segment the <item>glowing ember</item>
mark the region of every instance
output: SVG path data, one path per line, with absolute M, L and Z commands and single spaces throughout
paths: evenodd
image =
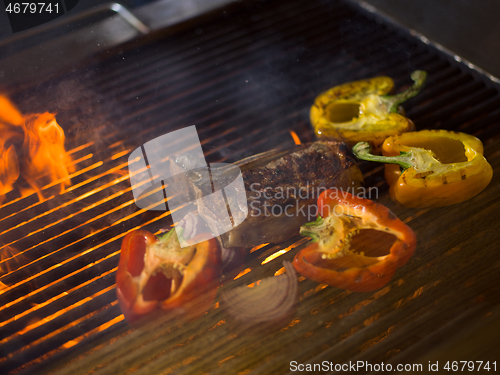
M 296 145 L 300 145 L 301 143 L 300 139 L 296 133 L 295 131 L 291 130 L 289 131 Z
M 263 264 L 265 264 L 278 257 L 284 254 L 288 251 L 288 249 L 284 249 L 279 251 L 278 251 L 271 255 L 266 258 L 262 263 Z
M 234 279 L 235 280 L 244 275 L 250 272 L 251 272 L 251 268 L 248 268 L 244 270 L 239 273 Z
M 266 258 L 265 259 L 261 264 L 263 265 L 284 254 L 285 254 L 292 249 L 308 241 L 308 239 L 304 237 L 295 243 L 284 249 L 277 251 L 271 255 Z
M 64 148 L 65 135 L 63 130 L 56 121 L 55 114 L 49 113 L 22 115 L 6 97 L 0 95 L 0 203 L 5 199 L 5 195 L 17 186 L 22 192 L 26 191 L 19 179 L 21 178 L 37 193 L 40 200 L 44 199 L 42 192 L 43 188 L 53 185 L 60 185 L 62 193 L 65 187 L 70 185 L 70 173 L 75 171 L 71 158 Z

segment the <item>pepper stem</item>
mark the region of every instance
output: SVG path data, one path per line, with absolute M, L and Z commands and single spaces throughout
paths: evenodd
M 427 74 L 425 71 L 418 70 L 411 73 L 411 78 L 415 83 L 405 91 L 395 95 L 385 95 L 381 96 L 382 100 L 385 104 L 390 112 L 397 113 L 399 105 L 406 101 L 415 96 L 420 92 L 424 85 L 426 80 Z
M 315 242 L 319 241 L 320 237 L 319 233 L 317 232 L 320 232 L 324 223 L 324 219 L 320 216 L 318 215 L 317 219 L 315 221 L 306 223 L 300 227 L 300 234 L 304 236 L 309 237 L 311 238 L 313 242 Z
M 375 155 L 371 154 L 371 145 L 367 142 L 359 142 L 353 146 L 352 150 L 355 156 L 359 159 L 370 161 L 379 162 L 387 164 L 396 164 L 405 170 L 409 168 L 414 166 L 413 157 L 413 152 L 402 152 L 397 156 L 385 156 Z
M 158 237 L 159 241 L 166 242 L 172 237 L 173 233 L 176 232 L 176 228 L 173 228 L 163 235 Z M 184 228 L 179 228 L 180 237 L 182 237 L 182 235 Z M 182 238 L 179 238 L 179 242 L 181 239 Z

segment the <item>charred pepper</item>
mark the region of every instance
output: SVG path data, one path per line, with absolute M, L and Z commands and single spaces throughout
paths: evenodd
M 432 207 L 452 205 L 469 199 L 480 193 L 491 181 L 493 173 L 492 168 L 483 155 L 483 146 L 480 140 L 474 136 L 463 133 L 441 130 L 424 130 L 417 132 L 407 133 L 397 136 L 389 137 L 382 146 L 382 156 L 370 154 L 370 145 L 365 142 L 358 143 L 353 149 L 354 154 L 360 159 L 385 163 L 385 176 L 390 188 L 390 193 L 392 200 L 409 207 Z
M 362 141 L 370 142 L 375 151 L 379 151 L 380 146 L 387 137 L 404 133 L 415 129 L 413 122 L 398 112 L 400 104 L 418 94 L 425 82 L 427 74 L 423 71 L 415 71 L 410 75 L 415 84 L 402 93 L 391 96 L 387 95 L 392 89 L 394 85 L 393 79 L 384 76 L 352 82 L 336 86 L 324 92 L 317 97 L 310 111 L 310 120 L 318 138 L 335 139 L 352 144 Z

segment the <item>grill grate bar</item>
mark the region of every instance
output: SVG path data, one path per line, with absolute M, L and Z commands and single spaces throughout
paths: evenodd
M 187 83 L 181 79 L 178 80 L 179 84 L 178 92 L 174 91 L 170 82 L 169 87 L 165 92 L 151 88 L 149 91 L 149 95 L 143 91 L 138 94 L 141 97 L 145 97 L 146 100 L 151 99 L 152 95 L 160 100 L 167 96 L 176 98 L 179 97 L 178 101 L 182 105 L 177 112 L 184 113 L 194 110 L 198 110 L 199 106 L 205 102 L 205 107 L 201 108 L 207 111 L 214 110 L 212 101 L 210 97 L 219 95 L 226 98 L 228 97 L 227 93 L 233 89 L 221 85 L 223 84 L 235 80 L 234 73 L 230 74 L 223 82 L 220 77 L 215 79 L 218 81 L 210 81 L 209 83 L 205 83 L 207 79 L 205 72 L 202 72 L 189 80 L 192 82 L 193 87 L 197 87 L 199 93 L 201 85 L 210 87 L 209 84 L 213 85 L 217 83 L 223 87 L 224 91 L 216 90 L 205 90 L 205 96 L 196 95 L 196 102 L 184 104 L 184 97 L 190 93 L 188 92 L 183 92 L 183 85 Z M 160 111 L 164 111 L 163 103 L 160 101 L 156 108 L 152 107 L 144 108 L 138 104 L 139 112 L 132 112 L 129 116 L 129 120 L 124 125 L 132 131 L 137 117 L 143 118 L 144 113 L 156 110 Z M 254 62 L 262 66 L 258 59 L 252 58 L 252 60 L 239 61 L 239 66 L 233 66 L 234 68 L 253 67 L 249 62 Z M 168 121 L 169 125 L 173 119 L 170 118 L 166 120 L 162 118 L 162 124 Z M 172 106 L 177 107 L 177 102 L 175 100 L 169 104 Z M 240 81 L 244 83 L 244 77 L 241 77 Z M 207 71 L 213 70 L 209 65 Z M 183 117 L 179 122 L 185 121 Z M 122 113 L 119 117 L 123 117 Z M 147 117 L 146 119 L 142 121 L 147 121 Z
M 43 343 L 29 347 L 21 352 L 10 357 L 8 363 L 1 368 L 5 371 L 10 371 L 25 364 L 25 358 L 38 358 L 50 352 L 51 348 L 58 348 L 54 351 L 56 352 L 65 346 L 70 347 L 74 344 L 73 341 L 85 338 L 86 334 L 93 331 L 97 333 L 98 329 L 106 329 L 111 325 L 120 324 L 123 320 L 123 316 L 117 316 L 119 309 L 116 301 L 109 305 L 108 310 L 114 307 L 115 317 L 110 320 L 103 314 L 94 314 L 77 319 L 49 335 L 43 338 Z M 115 293 L 111 293 L 105 299 L 109 301 L 109 298 Z
M 140 87 L 150 84 L 158 77 L 157 73 L 160 69 L 163 77 L 175 76 L 186 69 L 201 68 L 205 72 L 210 74 L 211 70 L 206 68 L 207 60 L 222 58 L 226 63 L 244 55 L 249 55 L 254 52 L 272 45 L 281 40 L 283 35 L 289 37 L 306 35 L 310 37 L 306 32 L 319 26 L 324 27 L 324 32 L 335 32 L 335 27 L 331 25 L 345 17 L 353 15 L 352 11 L 345 8 L 338 9 L 329 22 L 324 22 L 320 25 L 311 26 L 310 22 L 316 19 L 321 9 L 316 3 L 304 4 L 305 8 L 296 4 L 290 6 L 298 11 L 288 14 L 289 9 L 285 9 L 278 20 L 271 15 L 267 15 L 249 27 L 242 30 L 231 25 L 229 29 L 214 29 L 209 24 L 210 32 L 210 37 L 202 39 L 205 45 L 209 45 L 209 49 L 204 50 L 205 55 L 199 56 L 198 48 L 200 43 L 198 40 L 193 40 L 191 31 L 176 37 L 175 43 L 166 42 L 168 49 L 149 56 L 147 60 L 143 59 L 136 60 L 144 64 L 141 76 L 143 83 L 135 83 L 135 80 L 126 82 L 135 85 L 126 89 L 120 85 L 120 77 L 124 75 L 128 76 L 136 71 L 134 66 L 124 66 L 120 69 L 116 69 L 101 77 L 95 83 L 97 87 L 104 87 L 112 92 L 127 93 L 131 90 L 140 91 Z M 188 61 L 182 66 L 165 64 L 165 58 L 175 54 L 175 60 Z M 299 13 L 301 17 L 299 23 L 296 18 Z
M 31 209 L 35 209 L 39 206 L 50 200 L 54 199 L 54 196 L 49 197 L 43 202 L 39 201 L 35 192 L 33 192 L 26 195 L 16 199 L 14 199 L 5 204 L 2 208 L 6 207 L 7 211 L 5 215 L 0 220 L 1 221 L 5 220 L 10 219 L 21 213 Z M 72 178 L 80 175 L 86 172 L 89 168 L 83 168 L 69 176 Z M 21 205 L 24 203 L 23 200 L 28 201 L 28 206 L 20 210 L 16 210 L 15 205 Z M 80 162 L 90 159 L 93 156 L 90 154 L 78 160 Z M 54 186 L 51 183 L 50 185 L 42 187 L 42 193 L 49 187 Z M 32 198 L 36 198 L 36 203 L 31 203 L 34 199 Z M 13 211 L 8 212 L 9 207 Z M 59 184 L 62 181 L 58 181 Z M 3 224 L 8 224 L 7 222 Z
M 123 233 L 113 237 L 111 240 L 106 241 L 99 245 L 92 247 L 85 251 L 68 258 L 44 269 L 36 274 L 23 279 L 17 283 L 8 288 L 4 293 L 6 297 L 14 296 L 19 292 L 16 288 L 23 286 L 28 282 L 33 280 L 43 275 L 51 274 L 53 276 L 45 281 L 50 284 L 45 285 L 33 292 L 29 292 L 29 296 L 35 294 L 46 288 L 50 285 L 53 285 L 62 279 L 51 271 L 68 264 L 77 259 L 86 256 L 93 251 L 100 248 L 102 245 L 106 244 L 112 240 L 116 240 L 121 238 L 127 233 Z M 57 249 L 55 252 L 60 252 L 67 249 L 84 240 L 90 241 L 87 238 L 83 238 Z M 17 301 L 25 297 L 20 297 L 20 299 L 16 299 L 9 303 L 4 304 L 1 308 L 2 310 L 10 307 Z M 164 214 L 159 216 L 144 224 L 146 225 L 161 219 L 170 212 Z M 100 231 L 106 231 L 112 226 L 117 225 L 129 218 L 127 217 L 118 222 L 114 223 L 109 227 L 102 228 Z M 133 214 L 134 217 L 146 211 L 143 210 Z M 115 252 L 111 254 L 117 255 L 120 252 Z M 143 226 L 140 225 L 134 229 L 138 229 Z M 93 265 L 91 264 L 81 269 L 85 269 L 85 268 Z M 75 268 L 75 265 L 71 266 Z M 69 277 L 67 276 L 62 278 Z
M 66 306 L 62 306 L 51 314 L 46 316 L 42 321 L 27 325 L 27 332 L 19 332 L 3 340 L 0 344 L 3 352 L 10 352 L 14 353 L 29 343 L 33 346 L 37 344 L 37 340 L 43 339 L 49 327 L 53 331 L 59 330 L 59 327 L 64 327 L 75 320 L 79 315 L 86 315 L 83 311 L 94 311 L 106 305 L 108 300 L 113 299 L 111 295 L 115 293 L 114 288 L 114 275 L 108 276 L 111 272 L 116 272 L 116 267 L 103 275 L 102 282 L 108 281 L 111 285 L 104 288 L 94 293 L 89 294 L 86 298 Z M 46 324 L 48 326 L 40 328 L 42 324 Z M 74 292 L 71 289 L 68 293 Z M 87 305 L 93 305 L 93 308 Z M 71 310 L 71 316 L 69 313 Z
M 239 124 L 232 125 L 232 123 L 227 123 L 227 126 L 234 126 L 232 127 L 236 130 L 241 128 L 242 126 L 243 125 Z M 174 126 L 177 123 L 182 123 L 182 118 L 181 120 L 173 122 Z M 191 107 L 186 107 L 188 108 L 183 109 L 183 111 L 188 112 L 189 111 Z M 204 131 L 205 130 L 201 130 L 199 135 L 203 135 Z M 228 115 L 226 113 L 222 113 L 221 116 L 221 118 L 226 115 Z M 215 121 L 219 120 L 217 118 L 215 119 L 212 118 L 211 121 Z M 244 113 L 239 117 L 243 117 L 244 118 L 245 113 Z M 196 107 L 197 104 L 196 103 L 192 106 L 195 107 Z M 247 109 L 249 110 L 253 110 L 256 108 L 251 108 L 253 109 Z M 220 130 L 218 129 L 213 129 L 216 130 Z M 172 124 L 172 122 L 169 123 Z M 236 122 L 238 121 L 233 121 Z
M 108 188 L 112 189 L 118 184 L 128 180 L 128 174 L 125 174 L 120 177 L 99 187 L 86 192 L 81 195 L 62 204 L 50 210 L 43 212 L 39 215 L 34 217 L 29 220 L 20 223 L 1 233 L 4 234 L 16 229 L 26 229 L 22 227 L 33 221 L 39 220 L 47 216 L 74 204 L 80 202 L 88 197 L 101 192 Z M 67 220 L 79 214 L 95 208 L 95 207 L 131 190 L 130 187 L 114 192 L 110 191 L 105 197 L 91 202 L 88 206 L 76 210 L 64 217 L 37 229 L 29 228 L 33 231 L 13 242 L 6 244 L 7 245 L 12 245 L 21 240 L 27 237 L 35 234 Z M 80 184 L 74 185 L 69 189 L 67 189 L 68 192 L 82 186 L 108 175 L 124 169 L 129 163 L 122 163 L 106 171 L 86 180 Z M 100 162 L 93 165 L 92 168 L 103 165 L 104 163 Z M 90 220 L 96 220 L 94 218 Z

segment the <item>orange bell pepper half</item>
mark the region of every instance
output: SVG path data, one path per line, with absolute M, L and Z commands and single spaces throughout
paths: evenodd
M 383 287 L 389 282 L 397 269 L 407 263 L 415 251 L 417 241 L 414 232 L 400 220 L 386 207 L 368 199 L 362 198 L 337 190 L 327 190 L 321 194 L 318 200 L 318 207 L 320 215 L 316 221 L 304 225 L 301 229 L 301 234 L 312 238 L 313 243 L 298 252 L 294 259 L 294 266 L 299 273 L 307 278 L 317 282 L 356 292 L 369 292 Z M 373 248 L 373 231 L 383 232 L 393 242 L 387 254 L 381 253 L 369 254 L 364 252 L 368 247 Z M 359 246 L 353 237 L 364 230 L 370 230 L 369 246 Z

